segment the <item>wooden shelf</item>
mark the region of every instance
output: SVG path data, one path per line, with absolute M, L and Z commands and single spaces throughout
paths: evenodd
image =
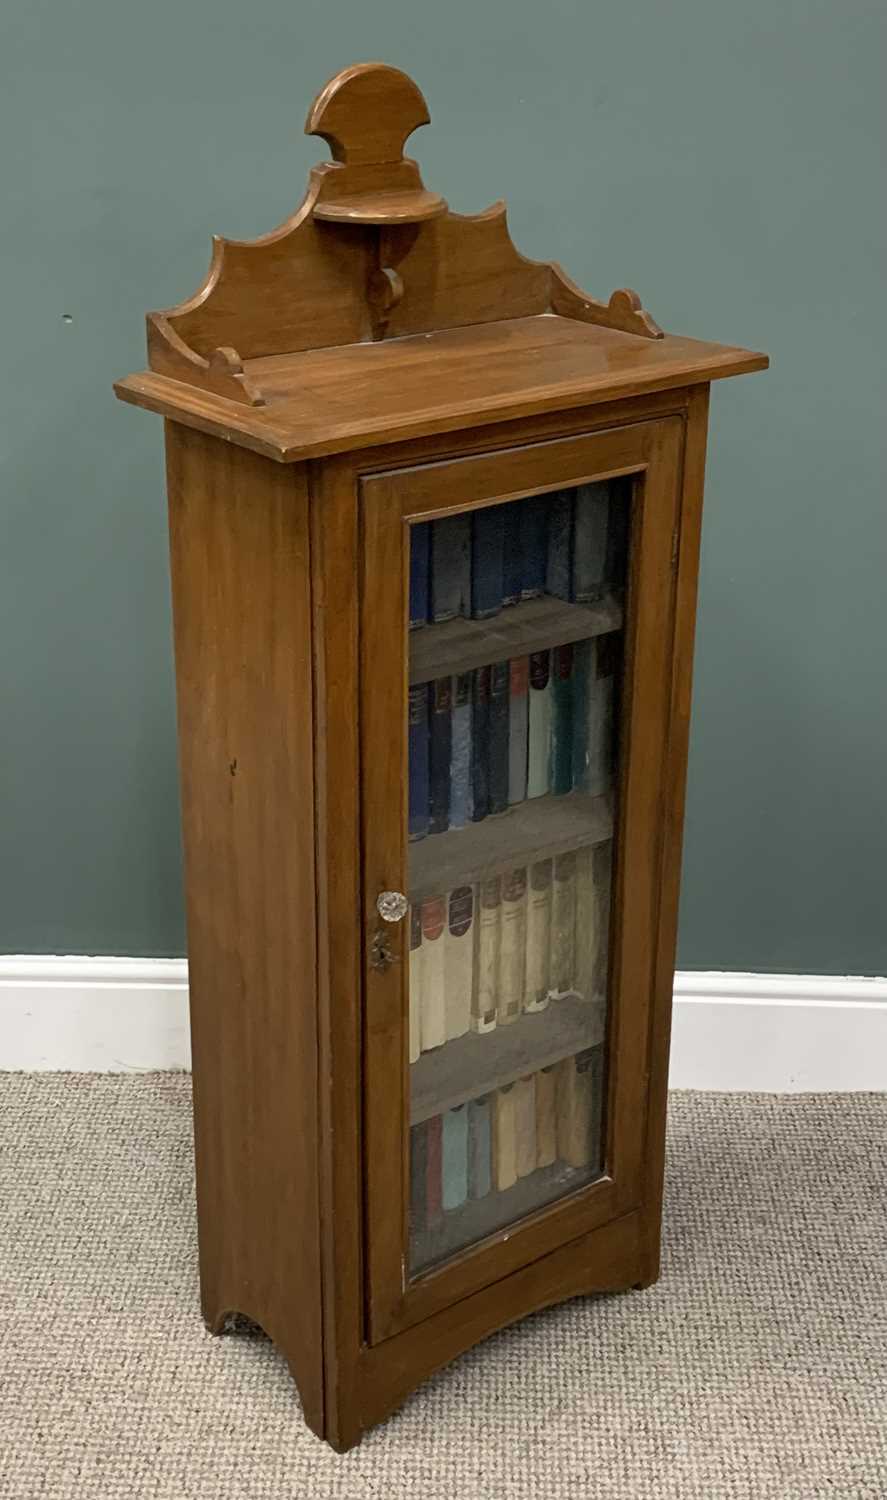
M 601 996 L 586 1002 L 576 994 L 552 1001 L 544 1012 L 523 1014 L 518 1021 L 483 1034 L 471 1032 L 424 1053 L 410 1067 L 410 1118 L 413 1125 L 603 1042 L 607 1003 Z
M 590 605 L 569 603 L 548 594 L 504 608 L 497 616 L 480 620 L 459 618 L 438 624 L 427 624 L 410 631 L 410 684 L 420 683 L 450 674 L 462 673 L 489 663 L 520 657 L 561 644 L 567 644 L 620 629 L 624 620 L 621 602 L 612 594 Z
M 314 218 L 320 220 L 378 225 L 423 222 L 441 215 L 447 211 L 447 203 L 440 195 L 421 189 L 412 191 L 395 190 L 357 193 L 335 199 L 329 198 L 318 202 L 314 209 Z
M 573 1168 L 558 1160 L 551 1166 L 539 1169 L 503 1192 L 492 1192 L 480 1199 L 468 1201 L 458 1209 L 446 1211 L 436 1225 L 410 1233 L 410 1269 L 413 1275 L 427 1269 L 468 1246 L 475 1247 L 478 1241 L 589 1184 L 601 1175 L 599 1167 Z
M 505 812 L 442 834 L 432 834 L 409 844 L 409 896 L 414 903 L 534 862 L 609 839 L 613 832 L 613 795 L 595 797 L 576 791 L 564 795 L 533 798 L 511 807 Z

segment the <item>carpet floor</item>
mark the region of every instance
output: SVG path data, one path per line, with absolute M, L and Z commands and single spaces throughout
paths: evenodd
M 887 1493 L 887 1220 L 884 1201 L 887 1095 L 672 1095 L 663 1278 L 647 1292 L 571 1301 L 496 1335 L 434 1377 L 353 1452 L 339 1458 L 304 1429 L 293 1384 L 271 1343 L 257 1333 L 210 1337 L 199 1314 L 187 1076 L 6 1075 L 0 1082 L 0 1500 L 401 1500 L 599 1500 L 883 1500 Z

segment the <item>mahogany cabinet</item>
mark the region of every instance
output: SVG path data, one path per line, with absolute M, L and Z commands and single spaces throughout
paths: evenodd
M 465 218 L 424 186 L 403 142 L 429 115 L 417 86 L 395 69 L 368 63 L 344 70 L 317 95 L 305 127 L 331 146 L 295 216 L 253 243 L 216 240 L 210 274 L 193 299 L 148 319 L 149 369 L 117 384 L 119 397 L 165 416 L 187 904 L 202 1302 L 211 1329 L 238 1313 L 261 1325 L 288 1358 L 311 1429 L 344 1450 L 432 1371 L 503 1324 L 572 1294 L 644 1288 L 658 1276 L 668 1049 L 709 382 L 767 366 L 763 354 L 663 334 L 629 290 L 597 302 L 554 265 L 524 259 L 510 243 L 502 204 Z

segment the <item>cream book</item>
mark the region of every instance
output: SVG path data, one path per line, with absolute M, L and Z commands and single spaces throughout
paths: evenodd
M 543 860 L 531 866 L 529 872 L 526 920 L 526 955 L 524 1009 L 529 1012 L 543 1011 L 549 1003 L 552 881 L 552 860 Z
M 526 947 L 527 873 L 525 868 L 510 871 L 502 880 L 501 923 L 498 986 L 496 1009 L 498 1025 L 505 1025 L 515 1022 L 521 1014 L 524 996 Z
M 557 1154 L 568 1165 L 575 1168 L 600 1166 L 602 1095 L 600 1084 L 601 1074 L 602 1048 L 595 1047 L 565 1060 L 557 1066 Z
M 576 852 L 575 871 L 576 938 L 575 947 L 575 989 L 581 998 L 589 1001 L 606 994 L 606 953 L 601 960 L 601 905 L 597 885 L 600 878 L 599 861 L 596 851 L 600 846 L 585 846 Z
M 516 1081 L 514 1086 L 515 1098 L 515 1166 L 518 1179 L 527 1176 L 536 1169 L 537 1161 L 536 1122 L 536 1076 L 530 1075 Z
M 474 964 L 474 894 L 471 886 L 460 886 L 450 892 L 448 901 L 447 925 L 444 939 L 446 995 L 445 1000 L 446 1040 L 451 1040 L 464 1034 L 470 1029 Z
M 409 1009 L 409 1060 L 411 1064 L 418 1059 L 421 1051 L 421 1025 L 423 962 L 421 906 L 410 906 Z
M 553 866 L 550 962 L 550 992 L 553 998 L 561 998 L 573 992 L 575 985 L 575 959 L 577 924 L 576 901 L 576 852 L 568 852 L 554 859 Z
M 535 1125 L 536 1167 L 545 1167 L 554 1164 L 557 1158 L 557 1122 L 556 1099 L 557 1073 L 556 1066 L 551 1066 L 535 1074 Z
M 613 865 L 613 841 L 609 840 L 593 848 L 593 885 L 595 904 L 594 918 L 597 936 L 594 977 L 596 992 L 602 996 L 607 995 L 608 981 Z
M 496 1092 L 494 1097 L 492 1138 L 493 1184 L 496 1191 L 502 1191 L 514 1185 L 517 1180 L 516 1129 L 516 1106 L 517 1098 L 514 1084 L 510 1084 Z
M 422 940 L 423 962 L 421 1028 L 421 1046 L 423 1051 L 443 1044 L 446 1039 L 446 1015 L 445 1008 L 446 984 L 444 930 L 446 925 L 446 899 L 442 896 L 429 898 L 422 905 Z
M 481 883 L 477 890 L 477 909 L 474 923 L 475 949 L 471 1017 L 471 1029 L 480 1033 L 491 1031 L 496 1025 L 496 1013 L 500 943 L 501 883 L 499 876 Z

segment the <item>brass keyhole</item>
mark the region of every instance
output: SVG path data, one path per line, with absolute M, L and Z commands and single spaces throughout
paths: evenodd
M 391 952 L 389 935 L 385 930 L 380 928 L 375 933 L 372 939 L 370 949 L 370 962 L 372 967 L 380 972 L 385 972 L 392 964 L 400 962 L 400 956 Z

